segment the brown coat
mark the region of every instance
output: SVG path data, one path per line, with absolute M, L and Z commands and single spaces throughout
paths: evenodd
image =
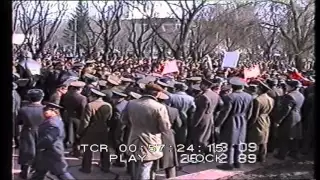
M 247 141 L 255 143 L 259 145 L 260 144 L 266 144 L 268 140 L 269 135 L 270 121 L 269 114 L 272 110 L 274 105 L 274 100 L 265 93 L 258 96 L 258 97 L 253 100 L 253 106 L 252 115 L 248 122 L 247 126 Z
M 191 126 L 191 131 L 192 131 L 190 136 L 192 139 L 194 145 L 196 144 L 199 146 L 207 146 L 211 137 L 214 124 L 213 119 L 214 121 L 214 119 L 213 115 L 219 103 L 220 97 L 218 94 L 209 89 L 206 91 L 200 96 L 195 100 L 196 108 Z
M 128 155 L 134 154 L 137 159 L 139 159 L 138 155 L 141 156 L 146 156 L 144 160 L 148 161 L 151 160 L 155 160 L 159 159 L 163 156 L 163 152 L 159 151 L 154 151 L 150 152 L 148 148 L 150 145 L 157 146 L 162 145 L 161 133 L 170 130 L 171 126 L 168 113 L 166 106 L 158 102 L 154 97 L 150 96 L 143 96 L 139 99 L 129 101 L 126 108 L 123 113 L 122 119 L 122 123 L 129 129 L 128 136 L 126 139 L 127 146 L 134 145 L 137 147 L 137 151 L 132 153 L 128 151 Z
M 80 142 L 83 144 L 106 144 L 108 139 L 108 132 L 107 121 L 109 121 L 112 116 L 112 107 L 109 103 L 105 102 L 101 99 L 98 99 L 94 101 L 89 103 L 88 103 L 82 116 L 80 123 L 79 131 L 78 132 L 80 136 Z

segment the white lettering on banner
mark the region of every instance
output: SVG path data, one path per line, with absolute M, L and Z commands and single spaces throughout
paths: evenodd
M 238 51 L 234 51 L 232 52 L 224 52 L 224 56 L 222 64 L 221 68 L 222 67 L 236 68 L 237 65 L 239 60 L 240 54 L 240 52 Z

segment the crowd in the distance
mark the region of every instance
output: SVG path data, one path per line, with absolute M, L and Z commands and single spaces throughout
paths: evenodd
M 19 163 L 21 167 L 20 177 L 26 179 L 30 173 L 31 168 L 33 172 L 31 179 L 43 179 L 48 171 L 60 179 L 74 179 L 68 171 L 64 153 L 65 148 L 72 148 L 68 156 L 82 157 L 81 172 L 91 173 L 92 151 L 83 151 L 78 147 L 82 144 L 107 144 L 110 149 L 109 153 L 102 150 L 100 158 L 100 169 L 107 174 L 113 166 L 125 167 L 133 179 L 154 179 L 156 171 L 165 170 L 167 178 L 175 177 L 177 170 L 181 169 L 181 152 L 177 152 L 177 145 L 191 146 L 195 149 L 185 149 L 185 153 L 199 153 L 203 154 L 214 153 L 209 148 L 210 144 L 226 143 L 228 146 L 226 163 L 217 165 L 218 169 L 229 170 L 242 167 L 243 162 L 239 160 L 243 143 L 254 143 L 257 147 L 255 154 L 259 163 L 267 161 L 267 153 L 273 153 L 276 158 L 283 160 L 288 156 L 298 158 L 312 152 L 314 144 L 314 102 L 314 70 L 308 69 L 299 72 L 294 68 L 290 67 L 285 59 L 262 61 L 241 60 L 237 68 L 221 68 L 221 59 L 215 58 L 197 61 L 176 60 L 180 72 L 161 74 L 167 60 L 124 58 L 119 57 L 106 61 L 99 57 L 81 59 L 66 56 L 63 52 L 48 53 L 33 59 L 31 52 L 23 51 L 14 61 L 13 74 L 13 115 L 15 148 L 19 149 Z M 259 65 L 262 73 L 254 78 L 244 80 L 243 67 Z M 141 161 L 124 163 L 119 159 L 110 163 L 110 152 L 125 157 L 145 157 Z M 118 149 L 121 144 L 138 146 L 138 151 L 123 153 Z M 166 145 L 161 151 L 150 151 L 150 145 L 156 146 L 160 144 Z

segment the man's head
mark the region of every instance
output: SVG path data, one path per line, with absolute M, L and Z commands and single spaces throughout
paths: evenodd
M 247 84 L 245 80 L 241 78 L 237 77 L 232 77 L 229 81 L 230 85 L 231 83 L 232 88 L 234 91 L 239 90 L 243 90 L 244 88 Z
M 64 84 L 61 84 L 63 85 L 59 85 L 57 88 L 57 91 L 62 94 L 66 94 L 68 90 L 68 85 Z
M 213 84 L 212 83 L 212 82 L 206 79 L 202 79 L 202 81 L 200 85 L 200 87 L 202 91 L 206 91 L 206 90 L 211 88 Z
M 88 97 L 88 101 L 91 102 L 97 100 L 97 99 L 105 97 L 106 95 L 98 90 L 94 88 L 91 88 L 90 91 L 90 93 Z
M 156 98 L 157 98 L 163 95 L 164 89 L 159 85 L 152 82 L 150 83 L 149 83 L 145 85 L 145 89 L 144 90 L 145 94 L 150 95 Z
M 52 103 L 48 103 L 43 109 L 43 116 L 47 119 L 54 118 L 52 117 L 60 116 L 60 109 L 62 109 L 62 107 L 56 104 Z
M 70 90 L 74 90 L 78 92 L 79 93 L 81 93 L 83 89 L 83 88 L 85 85 L 85 83 L 81 81 L 75 81 L 71 82 L 69 86 L 70 88 Z
M 287 80 L 286 83 L 286 90 L 290 92 L 291 91 L 300 89 L 302 87 L 302 83 L 300 81 L 296 80 L 292 80 L 294 79 L 290 80 Z
M 31 89 L 27 92 L 27 96 L 30 101 L 34 103 L 35 102 L 40 102 L 42 101 L 44 96 L 44 92 L 40 89 Z
M 113 104 L 117 104 L 122 101 L 127 97 L 127 94 L 126 94 L 121 90 L 117 88 L 113 88 L 115 89 L 112 89 L 112 95 L 113 93 L 112 98 L 112 102 Z

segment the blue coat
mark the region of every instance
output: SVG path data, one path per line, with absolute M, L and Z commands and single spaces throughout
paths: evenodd
M 222 142 L 236 145 L 242 143 L 244 143 L 246 138 L 247 124 L 248 119 L 250 119 L 252 112 L 253 104 L 253 97 L 249 94 L 245 92 L 240 91 L 236 91 L 232 93 L 223 97 L 224 105 L 215 122 L 216 127 L 220 127 L 220 131 L 219 138 Z
M 39 171 L 48 171 L 55 175 L 61 175 L 67 171 L 67 163 L 64 156 L 64 148 L 63 141 L 65 137 L 64 124 L 60 117 L 55 117 L 44 121 L 39 127 L 38 134 L 37 151 L 37 155 L 35 159 L 34 168 Z
M 170 99 L 169 100 L 168 104 L 172 107 L 178 109 L 179 115 L 181 119 L 182 123 L 182 126 L 178 129 L 177 129 L 175 137 L 176 137 L 177 144 L 185 144 L 186 142 L 188 132 L 188 128 L 191 124 L 190 123 L 193 115 L 196 109 L 196 107 L 195 102 L 193 97 L 184 92 L 177 92 L 173 94 L 169 94 Z

